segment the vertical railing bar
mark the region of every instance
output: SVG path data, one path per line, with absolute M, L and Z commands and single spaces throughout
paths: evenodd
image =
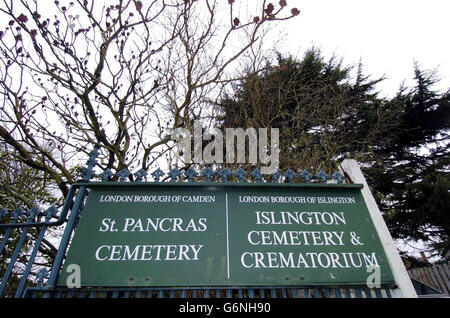
M 251 298 L 255 298 L 254 290 L 253 289 L 249 289 L 248 292 L 248 297 Z
M 238 298 L 241 299 L 243 298 L 243 293 L 241 288 L 239 288 L 238 291 Z
M 390 292 L 389 288 L 386 288 L 385 291 L 388 298 L 392 298 L 391 292 Z
M 355 288 L 354 287 L 357 298 L 363 298 L 363 296 L 360 288 Z
M 28 262 L 16 291 L 15 295 L 16 299 L 22 297 L 22 292 L 24 288 L 30 272 L 36 256 L 39 250 L 39 248 L 44 237 L 47 227 L 45 224 L 41 229 L 41 230 L 36 241 L 35 242 L 32 252 L 28 260 Z
M 364 290 L 366 295 L 366 298 L 372 298 L 371 290 L 373 289 L 371 289 L 366 287 Z
M 181 294 L 181 298 L 186 298 L 187 290 L 185 289 L 183 289 Z
M 7 281 L 8 280 L 17 259 L 21 251 L 27 235 L 29 228 L 29 226 L 25 226 L 18 242 L 12 256 L 9 264 L 8 265 L 7 269 L 4 274 L 2 281 L 0 285 L 0 297 L 1 297 L 6 287 Z
M 325 297 L 327 298 L 331 298 L 330 295 L 329 289 L 327 288 L 322 289 L 324 290 Z
M 314 297 L 317 298 L 321 298 L 320 292 L 318 288 L 313 288 L 314 293 Z
M 118 291 L 114 291 L 112 295 L 112 298 L 118 298 L 119 292 Z
M 294 298 L 299 298 L 298 291 L 296 288 L 292 288 L 294 289 L 291 289 L 293 299 Z
M 381 289 L 377 288 L 375 288 L 375 293 L 377 298 L 383 298 L 383 296 L 381 292 Z
M 350 293 L 350 288 L 346 287 L 347 288 L 344 288 L 346 298 L 352 298 L 351 291 Z
M 74 229 L 74 225 L 77 220 L 80 213 L 80 208 L 82 205 L 86 195 L 87 186 L 80 186 L 73 205 L 71 211 L 70 215 L 65 228 L 53 265 L 47 284 L 47 286 L 51 288 L 54 287 L 58 278 L 60 270 L 69 242 L 71 236 Z M 85 170 L 88 173 L 83 177 L 88 181 L 88 183 L 93 173 L 93 168 L 96 163 L 96 158 L 98 155 L 99 147 L 95 146 L 93 151 L 91 152 L 87 167 Z M 66 204 L 70 204 L 67 201 Z
M 158 298 L 164 298 L 164 290 L 160 290 L 158 294 Z
M 275 288 L 271 288 L 270 290 L 270 294 L 271 298 L 277 298 L 276 288 L 275 290 Z
M 48 228 L 48 224 L 43 224 L 38 236 L 36 240 L 31 254 L 28 259 L 27 264 L 24 271 L 23 271 L 21 279 L 15 293 L 16 298 L 22 297 L 26 283 L 36 256 L 39 250 L 39 248 L 44 237 L 45 233 Z M 31 212 L 27 220 L 27 223 L 23 223 L 23 231 L 20 240 L 17 245 L 16 249 L 19 253 L 11 258 L 10 264 L 8 264 L 12 266 L 11 272 L 14 267 L 18 256 L 20 252 L 23 247 L 28 232 L 32 225 L 39 225 L 39 222 L 34 222 L 34 217 Z M 6 243 L 11 232 L 12 226 L 7 229 L 2 244 L 1 251 Z M 49 222 L 53 214 L 53 206 L 46 211 L 46 215 L 45 222 Z M 19 217 L 13 216 L 11 222 L 15 223 Z M 72 194 L 73 196 L 73 187 L 71 187 L 71 191 L 69 191 L 68 197 Z M 7 277 L 6 280 L 2 281 L 6 284 L 9 277 Z M 8 276 L 11 274 L 10 272 Z
M 264 289 L 259 289 L 260 298 L 265 298 L 265 294 Z
M 283 289 L 281 290 L 282 294 L 282 298 L 289 298 L 287 296 L 286 289 Z
M 170 289 L 169 298 L 174 298 L 174 290 L 172 289 L 171 291 Z
M 197 292 L 199 291 L 196 289 L 195 288 L 192 292 L 192 298 L 198 298 Z
M 142 292 L 141 290 L 137 290 L 135 296 L 135 298 L 141 298 Z
M 310 298 L 310 293 L 309 288 L 302 288 L 304 294 L 304 298 Z
M 66 250 L 72 233 L 74 229 L 74 224 L 80 212 L 79 208 L 81 204 L 84 199 L 87 187 L 85 186 L 81 186 L 78 191 L 77 195 L 68 220 L 61 241 L 50 275 L 47 285 L 49 287 L 54 287 L 56 283 Z
M 227 289 L 226 292 L 226 298 L 232 298 L 232 290 L 231 289 Z
M 0 243 L 0 255 L 2 254 L 3 250 L 6 245 L 6 244 L 9 239 L 9 237 L 13 228 L 12 226 L 10 227 L 8 227 L 2 240 Z M 14 223 L 13 218 L 12 220 L 11 218 L 10 223 Z
M 336 297 L 338 298 L 342 298 L 342 296 L 341 291 L 339 287 L 336 287 L 335 289 Z
M 89 293 L 89 298 L 96 298 L 95 295 L 95 291 L 94 290 Z
M 52 293 L 51 291 L 44 291 L 42 296 L 43 298 L 47 298 L 51 297 Z

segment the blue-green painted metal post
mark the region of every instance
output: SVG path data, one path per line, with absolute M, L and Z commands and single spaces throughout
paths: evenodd
M 23 274 L 20 282 L 15 294 L 15 297 L 18 298 L 22 297 L 23 290 L 27 281 L 30 272 L 33 264 L 38 252 L 40 246 L 45 234 L 48 227 L 47 225 L 43 225 L 41 229 L 37 239 L 36 239 L 34 247 L 32 252 L 28 260 L 28 263 Z M 51 207 L 44 212 L 45 216 L 45 222 L 49 222 L 54 215 L 58 212 L 53 204 Z
M 8 227 L 2 240 L 0 243 L 0 255 L 2 254 L 4 247 L 5 247 L 11 233 L 12 229 L 12 227 Z
M 12 227 L 8 227 L 2 240 L 0 244 L 0 256 L 3 252 L 3 248 L 4 249 L 6 245 L 12 230 Z M 10 223 L 15 223 L 17 220 L 19 214 L 15 213 L 14 212 L 12 219 L 11 217 Z
M 81 186 L 79 189 L 66 226 L 52 268 L 47 284 L 46 288 L 51 288 L 55 286 L 57 281 L 62 263 L 68 246 L 71 235 L 74 229 L 75 224 L 79 215 L 81 206 L 86 194 L 87 186 Z M 96 163 L 96 159 L 99 153 L 99 147 L 96 146 L 92 152 L 91 152 L 89 160 L 87 162 L 87 168 L 83 172 L 83 176 L 82 174 L 83 181 L 89 181 L 93 175 L 93 169 Z
M 0 297 L 1 297 L 6 287 L 7 282 L 9 277 L 11 274 L 13 268 L 22 248 L 29 230 L 30 226 L 25 226 L 18 242 L 11 258 L 8 266 L 7 269 L 4 274 L 2 281 L 0 285 Z

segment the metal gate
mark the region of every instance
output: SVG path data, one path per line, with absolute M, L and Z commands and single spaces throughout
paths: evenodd
M 14 211 L 9 212 L 4 208 L 0 210 L 0 221 L 5 223 L 0 224 L 0 256 L 5 268 L 0 285 L 0 297 L 31 298 L 388 298 L 392 297 L 391 290 L 386 288 L 369 288 L 365 286 L 330 286 L 326 288 L 322 286 L 313 287 L 297 286 L 273 286 L 265 288 L 257 287 L 210 287 L 200 288 L 196 287 L 146 288 L 69 288 L 56 286 L 71 238 L 83 208 L 89 189 L 89 181 L 95 177 L 94 168 L 99 149 L 94 148 L 79 181 L 71 186 L 62 208 L 59 212 L 54 205 L 42 211 L 37 206 L 27 211 L 19 207 Z M 184 178 L 189 182 L 195 182 L 199 177 L 207 181 L 228 182 L 233 173 L 226 168 L 216 172 L 207 167 L 201 173 L 201 177 L 194 169 L 188 169 L 183 173 L 175 168 L 168 173 L 169 182 L 177 182 Z M 40 265 L 39 259 L 45 236 L 49 228 L 64 228 L 51 267 Z M 344 176 L 336 171 L 331 177 L 321 171 L 315 176 L 304 170 L 299 176 L 307 183 L 317 180 L 319 182 L 327 182 L 331 179 L 338 183 L 344 183 Z M 125 169 L 118 172 L 116 176 L 120 182 L 144 182 L 148 173 L 142 169 L 133 174 Z M 282 176 L 278 171 L 266 182 L 278 182 L 281 177 L 286 182 L 293 182 L 298 174 L 288 169 Z M 247 172 L 239 168 L 234 173 L 237 182 L 243 182 L 247 176 Z M 250 174 L 254 182 L 263 182 L 263 176 L 257 168 Z M 105 183 L 114 175 L 108 168 L 98 176 Z M 155 182 L 160 182 L 165 173 L 158 169 L 151 174 Z

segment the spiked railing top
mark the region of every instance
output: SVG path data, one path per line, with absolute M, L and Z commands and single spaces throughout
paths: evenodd
M 130 171 L 126 168 L 125 168 L 121 170 L 117 173 L 118 178 L 119 176 L 119 181 L 124 182 L 126 179 L 127 178 L 131 175 Z
M 169 172 L 168 174 L 171 179 L 171 182 L 173 182 L 177 181 L 178 177 L 182 175 L 181 171 L 175 168 L 170 171 Z
M 298 175 L 304 183 L 318 182 L 325 183 L 334 178 L 336 183 L 341 184 L 345 181 L 345 177 L 338 171 L 334 172 L 331 176 L 321 170 L 315 175 L 306 170 L 302 171 L 298 174 L 292 170 L 288 169 L 283 173 L 277 171 L 268 176 L 264 177 L 259 168 L 255 168 L 250 175 L 256 183 L 265 182 L 271 182 L 275 183 L 282 182 L 294 183 Z M 195 182 L 198 176 L 203 176 L 206 182 L 211 182 L 216 174 L 222 182 L 228 182 L 234 175 L 234 180 L 240 182 L 245 182 L 245 179 L 248 178 L 249 173 L 240 167 L 233 172 L 226 168 L 215 171 L 209 167 L 205 167 L 200 173 L 191 167 L 183 172 L 176 168 L 171 169 L 167 174 L 171 182 L 181 181 L 183 175 L 188 182 Z M 103 181 L 108 181 L 114 179 L 124 183 L 128 177 L 131 181 L 133 176 L 135 182 L 141 182 L 147 179 L 148 172 L 141 168 L 133 174 L 126 168 L 114 173 L 108 168 L 97 176 Z M 83 180 L 88 181 L 94 176 L 93 169 L 96 163 L 96 159 L 99 154 L 99 148 L 97 147 L 90 153 L 90 157 L 87 163 L 87 167 L 83 170 L 82 175 Z M 160 182 L 162 177 L 166 175 L 159 167 L 150 174 L 155 182 Z M 14 216 L 19 217 L 18 210 Z M 0 211 L 0 218 L 3 216 Z
M 140 182 L 144 179 L 142 178 L 146 178 L 148 173 L 147 172 L 146 170 L 142 169 L 138 170 L 135 174 L 134 172 L 135 179 L 136 177 L 135 181 Z
M 261 182 L 262 178 L 262 175 L 259 169 L 257 168 L 255 168 L 251 174 L 252 177 L 254 177 L 256 182 Z
M 7 209 L 3 207 L 3 208 L 0 209 L 0 221 L 4 218 L 9 215 L 8 211 Z
M 90 180 L 94 174 L 94 173 L 93 169 L 96 163 L 96 160 L 99 154 L 99 149 L 101 149 L 97 146 L 95 146 L 93 150 L 90 152 L 90 156 L 88 160 L 87 161 L 87 167 L 82 171 L 81 176 L 82 180 Z
M 158 169 L 151 173 L 151 174 L 157 183 L 158 181 L 159 183 L 160 178 L 166 174 L 159 168 Z
M 218 173 L 219 177 L 221 178 L 222 182 L 228 182 L 228 178 L 232 176 L 232 172 L 227 168 L 225 168 L 221 169 Z
M 108 168 L 109 169 L 105 169 L 103 173 L 100 174 L 100 176 L 103 182 L 104 181 L 108 181 L 113 175 L 114 177 L 114 173 Z
M 309 172 L 307 170 L 303 170 L 301 174 L 300 175 L 306 183 L 310 183 L 312 178 L 313 178 L 313 175 Z
M 184 175 L 185 175 L 189 182 L 193 182 L 194 180 L 194 179 L 198 174 L 194 169 L 190 168 L 189 169 L 185 171 Z
M 47 269 L 46 268 L 42 268 L 36 273 L 37 281 L 37 285 L 40 287 L 42 287 L 44 279 L 49 277 L 49 273 Z
M 345 180 L 345 176 L 337 171 L 333 173 L 332 177 L 336 180 L 338 184 L 342 184 Z
M 25 214 L 25 212 L 22 207 L 18 207 L 17 209 L 12 212 L 12 217 L 15 221 L 16 220 L 21 216 Z
M 246 171 L 239 167 L 236 171 L 235 174 L 235 175 L 238 179 L 238 182 L 243 182 L 245 178 L 248 174 Z
M 215 174 L 215 173 L 211 168 L 207 167 L 202 170 L 202 175 L 206 178 L 204 179 L 208 182 L 212 181 L 212 179 Z
M 27 220 L 28 222 L 32 222 L 41 214 L 41 210 L 37 207 L 36 206 L 32 208 L 27 212 L 28 216 Z
M 54 204 L 53 206 L 52 204 L 43 214 L 45 215 L 45 220 L 46 222 L 50 221 L 51 218 L 56 215 L 58 211 Z
M 286 177 L 289 183 L 293 183 L 294 180 L 297 175 L 297 174 L 290 169 L 289 169 L 282 175 L 285 177 Z
M 326 182 L 330 178 L 328 174 L 327 174 L 321 170 L 317 175 L 317 178 L 321 180 L 322 182 Z
M 167 174 L 171 182 L 181 181 L 183 175 L 188 182 L 197 182 L 199 176 L 203 176 L 205 182 L 211 182 L 216 174 L 222 182 L 228 182 L 234 176 L 236 182 L 245 182 L 245 179 L 249 177 L 249 173 L 240 167 L 233 172 L 226 168 L 222 168 L 221 170 L 215 171 L 209 167 L 205 167 L 199 174 L 195 169 L 190 168 L 183 172 L 176 168 L 170 170 Z M 270 175 L 264 177 L 259 168 L 255 168 L 250 175 L 254 181 L 258 183 L 263 182 L 279 183 L 281 176 L 285 178 L 281 180 L 288 183 L 294 183 L 298 175 L 293 170 L 288 169 L 283 173 L 277 171 Z M 106 169 L 97 176 L 103 181 L 109 181 L 115 176 L 120 182 L 124 182 L 133 174 L 135 182 L 141 182 L 148 177 L 147 170 L 141 169 L 132 174 L 128 169 L 125 168 L 115 174 L 110 169 Z M 341 184 L 345 181 L 345 177 L 337 171 L 330 175 L 321 170 L 315 176 L 307 170 L 303 170 L 299 175 L 305 183 L 319 182 L 326 183 L 333 178 L 337 184 Z M 166 175 L 159 167 L 150 174 L 154 182 L 160 182 L 162 177 Z
M 271 179 L 272 177 L 272 181 L 273 183 L 277 183 L 279 179 L 281 176 L 282 175 L 278 172 L 274 172 L 276 173 L 273 173 Z

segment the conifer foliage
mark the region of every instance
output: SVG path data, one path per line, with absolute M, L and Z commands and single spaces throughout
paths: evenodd
M 330 172 L 337 168 L 339 161 L 345 158 L 356 158 L 361 164 L 369 183 L 394 237 L 409 240 L 423 240 L 429 245 L 431 253 L 443 256 L 449 247 L 450 222 L 449 211 L 450 202 L 449 145 L 449 128 L 450 123 L 449 92 L 439 93 L 432 88 L 436 81 L 433 73 L 422 70 L 415 64 L 415 86 L 411 88 L 401 87 L 394 98 L 381 97 L 375 88 L 384 78 L 372 79 L 363 73 L 362 64 L 356 69 L 344 65 L 336 56 L 327 61 L 318 49 L 310 49 L 301 60 L 279 55 L 277 65 L 271 65 L 263 72 L 249 75 L 234 87 L 233 93 L 226 94 L 218 105 L 220 112 L 218 119 L 224 127 L 271 127 L 280 129 L 280 169 L 293 168 L 308 169 L 312 167 Z

